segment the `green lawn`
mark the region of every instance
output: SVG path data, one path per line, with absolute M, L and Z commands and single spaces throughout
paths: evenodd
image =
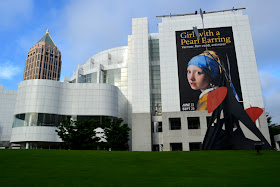
M 188 185 L 195 186 L 205 185 L 218 186 L 235 186 L 239 185 L 246 186 L 260 186 L 279 185 L 280 159 L 280 152 L 272 151 L 261 151 L 262 155 L 256 155 L 256 151 L 208 151 L 186 152 L 134 152 L 80 151 L 58 150 L 0 150 L 0 186 L 53 186 L 138 186 L 184 186 Z

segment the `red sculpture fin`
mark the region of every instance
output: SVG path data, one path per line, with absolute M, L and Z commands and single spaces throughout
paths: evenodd
M 223 101 L 225 98 L 227 94 L 227 88 L 225 87 L 220 87 L 210 92 L 207 97 L 207 105 L 208 113 L 210 113 L 214 111 Z
M 260 117 L 263 112 L 263 109 L 262 109 L 258 107 L 251 107 L 249 108 L 248 108 L 245 110 L 249 116 L 252 120 L 254 122 Z

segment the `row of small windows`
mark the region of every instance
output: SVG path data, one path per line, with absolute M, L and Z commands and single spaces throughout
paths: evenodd
M 61 65 L 61 61 L 60 60 L 58 64 L 58 61 L 54 61 L 54 64 L 53 62 L 52 64 L 53 61 L 50 62 L 52 63 L 47 63 L 48 62 L 43 63 L 44 68 L 52 71 L 54 69 L 55 72 L 59 69 Z M 28 61 L 25 67 L 25 71 L 29 71 L 33 69 L 33 63 L 28 63 Z M 37 68 L 41 68 L 42 64 L 42 61 L 38 61 L 34 64 L 34 68 L 37 67 Z
M 190 142 L 189 145 L 189 151 L 197 151 L 201 150 L 202 143 L 200 142 Z M 170 151 L 183 151 L 183 144 L 181 143 L 170 143 Z M 161 151 L 165 150 L 163 148 L 163 144 L 154 144 L 152 148 L 152 151 Z
M 188 117 L 187 119 L 188 125 L 188 129 L 200 129 L 200 124 L 199 117 Z M 169 129 L 172 130 L 180 130 L 181 128 L 181 119 L 179 118 L 169 118 Z
M 188 129 L 200 129 L 200 122 L 199 117 L 188 117 L 187 120 L 188 125 Z M 169 130 L 181 130 L 181 118 L 169 118 Z M 162 132 L 162 122 L 153 122 L 152 125 L 152 132 Z M 207 121 L 207 125 L 209 122 L 211 117 L 206 117 Z
M 48 59 L 47 58 L 44 64 L 44 68 L 52 70 L 53 66 L 55 71 L 57 70 L 57 67 L 58 69 L 61 65 L 61 61 L 58 62 L 57 60 L 53 61 L 53 59 L 50 59 L 50 63 L 47 62 Z M 31 70 L 33 67 L 33 63 L 32 63 L 27 60 L 26 66 L 25 67 L 25 71 Z M 41 67 L 42 63 L 42 61 L 38 61 L 34 64 L 34 68 L 35 66 L 37 67 Z
M 59 81 L 59 77 L 53 76 L 54 77 L 49 76 L 45 76 L 41 75 L 41 76 L 37 74 L 34 75 L 26 77 L 25 78 L 24 80 L 35 79 L 42 79 L 55 80 Z
M 52 49 L 45 48 L 46 54 L 45 52 L 46 55 L 50 54 L 51 56 L 55 55 L 55 58 L 58 58 L 57 54 L 58 55 L 60 55 L 60 52 L 59 51 L 55 51 Z M 27 57 L 30 57 L 36 54 L 37 53 L 43 53 L 44 49 L 44 48 L 38 48 L 36 49 L 35 49 L 31 51 L 27 54 Z M 43 45 L 42 47 L 44 47 Z
M 42 78 L 46 78 L 47 77 L 51 78 L 51 77 L 55 79 L 55 78 L 59 77 L 58 78 L 60 77 L 60 72 L 56 72 L 57 70 L 56 66 L 53 72 L 51 67 L 50 70 L 45 69 L 45 68 L 43 69 Z M 38 78 L 40 77 L 35 75 L 41 75 L 41 68 L 35 68 L 35 72 L 34 73 L 34 69 L 30 69 L 30 70 L 25 72 L 25 77 L 28 77 L 34 75 L 37 76 L 33 78 Z
M 35 61 L 36 59 L 42 61 L 43 59 L 43 57 L 44 55 L 37 54 L 39 55 L 27 58 L 26 62 L 27 64 Z M 57 56 L 53 57 L 52 54 L 50 57 L 46 55 L 45 56 L 45 61 L 48 61 L 58 63 L 59 60 L 60 62 L 60 58 L 58 61 Z

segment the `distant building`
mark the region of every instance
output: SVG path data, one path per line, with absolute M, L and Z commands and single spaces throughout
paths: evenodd
M 186 151 L 199 150 L 207 129 L 207 123 L 211 115 L 205 110 L 198 111 L 198 102 L 203 90 L 198 88 L 198 83 L 190 83 L 187 73 L 188 63 L 195 57 L 203 52 L 206 46 L 216 55 L 232 79 L 236 92 L 245 109 L 252 105 L 264 109 L 263 101 L 248 16 L 242 15 L 242 11 L 229 11 L 204 14 L 205 33 L 202 29 L 201 15 L 164 16 L 158 25 L 159 33 L 149 33 L 147 18 L 132 19 L 132 34 L 128 36 L 128 46 L 118 47 L 106 50 L 94 55 L 83 65 L 79 65 L 72 77 L 65 77 L 64 82 L 52 81 L 58 80 L 61 65 L 60 54 L 54 45 L 47 44 L 53 40 L 48 39 L 48 32 L 43 38 L 43 43 L 39 42 L 30 50 L 28 60 L 31 53 L 35 59 L 30 68 L 29 61 L 27 71 L 34 68 L 36 62 L 44 73 L 32 75 L 29 72 L 27 77 L 37 77 L 54 80 L 40 80 L 36 79 L 23 81 L 19 84 L 14 112 L 14 120 L 10 142 L 23 148 L 56 148 L 61 141 L 55 131 L 61 120 L 69 116 L 77 120 L 92 119 L 103 121 L 105 117 L 122 118 L 131 127 L 130 140 L 130 150 L 137 151 L 158 151 L 162 150 L 179 151 Z M 270 143 L 265 113 L 263 113 L 255 124 Z M 246 137 L 254 140 L 258 140 L 246 127 L 240 125 Z M 201 38 L 197 39 L 193 30 L 194 25 L 198 28 Z M 214 77 L 210 88 L 215 88 Z M 56 77 L 51 73 L 56 68 Z M 59 65 L 53 65 L 53 60 Z M 209 70 L 214 70 L 209 64 Z
M 61 54 L 54 42 L 49 34 L 49 31 L 47 30 L 45 35 L 31 48 L 30 47 L 29 51 L 27 55 L 24 73 L 24 77 L 23 80 L 36 79 L 47 79 L 60 81 L 61 65 Z

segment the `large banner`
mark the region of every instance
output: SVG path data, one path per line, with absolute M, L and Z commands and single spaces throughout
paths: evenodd
M 178 69 L 181 111 L 206 110 L 208 105 L 204 106 L 207 99 L 206 95 L 218 86 L 221 71 L 215 60 L 220 62 L 225 68 L 231 79 L 239 99 L 242 100 L 242 96 L 238 69 L 232 29 L 231 27 L 222 27 L 220 28 L 209 28 L 204 30 L 200 29 L 199 31 L 200 39 L 197 38 L 193 30 L 176 31 L 177 59 Z M 206 45 L 210 54 L 205 52 Z

